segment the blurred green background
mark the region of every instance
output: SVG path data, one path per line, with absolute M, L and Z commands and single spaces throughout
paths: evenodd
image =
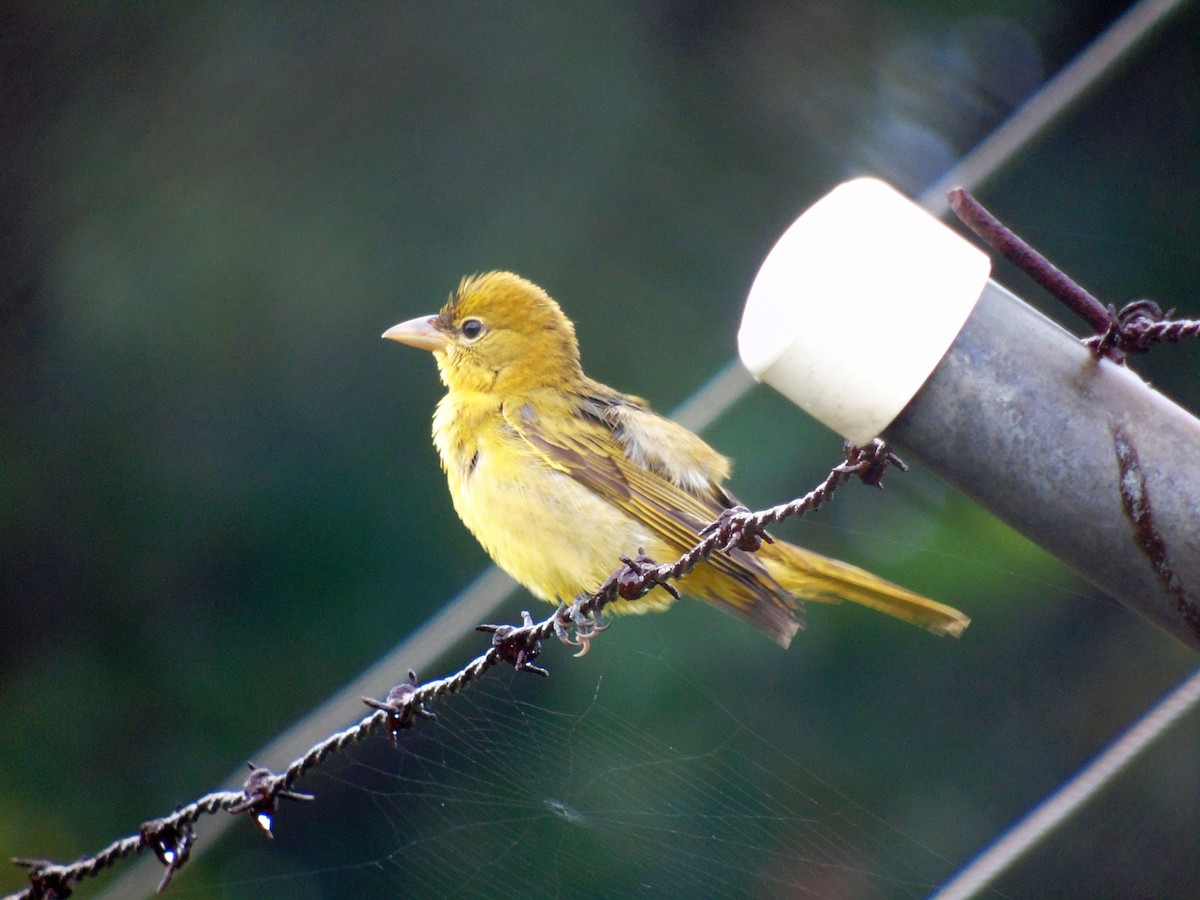
M 503 266 L 543 284 L 576 322 L 589 374 L 670 410 L 733 357 L 741 304 L 761 258 L 796 214 L 843 178 L 873 172 L 915 194 L 954 163 L 1127 6 L 1093 1 L 760 3 L 4 4 L 0 19 L 0 630 L 0 854 L 74 859 L 213 787 L 265 742 L 379 657 L 471 581 L 487 560 L 453 515 L 428 432 L 440 386 L 431 359 L 378 340 L 387 325 L 436 308 L 463 274 Z M 878 494 L 849 486 L 831 507 L 785 534 L 961 607 L 975 619 L 962 641 L 941 640 L 856 608 L 810 608 L 807 629 L 786 653 L 700 603 L 620 622 L 581 661 L 548 647 L 549 681 L 509 677 L 445 709 L 401 755 L 378 742 L 316 780 L 321 799 L 281 818 L 272 844 L 244 824 L 169 889 L 179 896 L 568 895 L 924 896 L 1196 665 L 1195 655 L 1095 590 L 918 468 Z M 987 204 L 1110 303 L 1147 295 L 1193 316 L 1200 221 L 1200 15 L 1191 6 L 978 193 Z M 1200 728 L 1194 716 L 995 886 L 1007 896 L 1194 896 L 1200 889 Z M 732 489 L 753 506 L 784 501 L 810 488 L 840 456 L 840 441 L 765 389 L 756 389 L 706 434 L 738 463 Z M 1196 348 L 1168 347 L 1136 366 L 1186 406 L 1200 407 Z M 412 790 L 434 759 L 433 795 L 468 773 L 500 792 L 500 820 Z M 613 787 L 601 801 L 561 781 L 566 763 Z M 472 638 L 426 677 L 453 670 L 482 645 Z M 644 783 L 625 780 L 627 758 L 654 763 Z M 998 266 L 999 278 L 1036 300 L 1027 283 Z M 16 868 L 0 874 L 0 890 L 24 884 Z

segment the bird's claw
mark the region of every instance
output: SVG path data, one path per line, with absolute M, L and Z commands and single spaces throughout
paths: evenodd
M 587 654 L 590 649 L 590 642 L 596 635 L 608 628 L 610 623 L 604 618 L 600 609 L 594 608 L 592 598 L 586 595 L 581 595 L 569 606 L 563 606 L 554 621 L 555 633 L 559 640 L 566 645 L 581 648 L 574 656 L 581 657 Z M 576 634 L 572 637 L 569 630 L 571 626 Z
M 555 636 L 562 644 L 569 646 L 578 646 L 578 642 L 571 638 L 567 624 L 563 619 L 564 614 L 566 614 L 567 607 L 561 606 L 558 614 L 553 621 L 553 628 Z

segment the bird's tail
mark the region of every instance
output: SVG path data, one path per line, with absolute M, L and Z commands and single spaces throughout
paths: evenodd
M 970 618 L 955 609 L 912 592 L 857 567 L 781 541 L 763 547 L 758 555 L 771 577 L 786 590 L 803 600 L 832 603 L 848 600 L 922 627 L 935 634 L 959 636 L 970 622 Z

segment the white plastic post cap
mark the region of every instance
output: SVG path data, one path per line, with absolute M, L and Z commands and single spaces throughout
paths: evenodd
M 911 400 L 936 367 L 967 320 L 991 274 L 987 256 L 887 184 L 868 177 L 841 184 L 804 213 L 780 238 L 761 266 L 750 291 L 738 337 L 741 360 L 754 377 L 773 386 L 806 412 L 860 446 L 881 434 Z

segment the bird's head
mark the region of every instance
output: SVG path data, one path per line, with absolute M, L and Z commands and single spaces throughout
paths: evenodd
M 490 393 L 509 393 L 557 385 L 576 379 L 581 374 L 578 348 L 573 327 L 556 302 L 540 287 L 510 272 L 496 271 L 465 278 L 437 315 L 418 317 L 389 328 L 382 337 L 434 352 L 443 381 L 449 389 Z

